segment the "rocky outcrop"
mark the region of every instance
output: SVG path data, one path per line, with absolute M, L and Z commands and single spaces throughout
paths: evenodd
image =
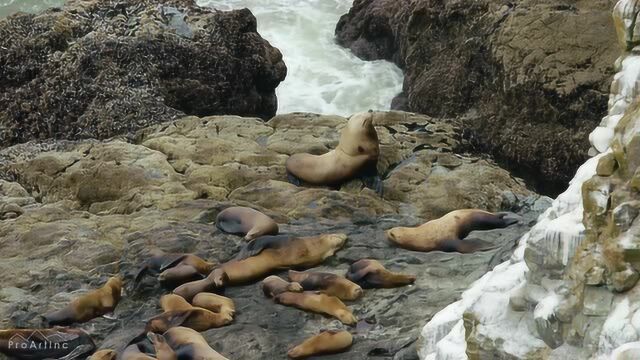
M 188 117 L 140 130 L 131 143 L 118 140 L 62 141 L 20 144 L 0 152 L 0 260 L 2 283 L 0 294 L 0 327 L 40 326 L 38 315 L 63 305 L 75 295 L 104 281 L 109 274 L 120 273 L 129 281 L 152 246 L 173 252 L 193 252 L 210 260 L 225 261 L 234 256 L 245 241 L 238 237 L 221 233 L 213 224 L 218 212 L 229 205 L 251 205 L 279 221 L 281 232 L 304 235 L 344 231 L 348 236 L 347 245 L 318 269 L 344 273 L 351 262 L 366 257 L 378 259 L 391 269 L 418 275 L 415 286 L 367 291 L 362 299 L 348 304 L 362 322 L 351 330 L 356 342 L 351 350 L 334 358 L 364 359 L 373 356 L 400 359 L 414 359 L 420 322 L 459 297 L 461 291 L 494 265 L 508 257 L 515 243 L 551 201 L 525 190 L 522 182 L 488 161 L 457 153 L 461 145 L 457 124 L 410 113 L 375 113 L 375 123 L 381 143 L 381 158 L 378 165 L 386 193 L 382 198 L 355 179 L 338 190 L 298 187 L 286 182 L 284 163 L 289 154 L 301 151 L 321 153 L 338 144 L 340 130 L 346 123 L 346 118 L 298 113 L 278 116 L 265 123 L 259 119 L 230 116 L 208 117 Z M 231 325 L 202 333 L 213 347 L 231 359 L 284 359 L 287 348 L 323 328 L 344 327 L 337 321 L 275 304 L 263 296 L 258 284 L 227 288 L 226 294 L 236 302 L 237 316 Z M 494 211 L 504 209 L 519 213 L 524 219 L 513 227 L 472 234 L 494 245 L 490 251 L 472 254 L 411 252 L 394 247 L 384 239 L 384 230 L 399 225 L 414 225 L 458 207 L 479 207 Z M 136 294 L 128 290 L 115 312 L 119 320 L 97 319 L 83 325 L 103 348 L 119 348 L 142 330 L 143 321 L 159 312 L 157 301 L 164 291 L 154 278 L 148 277 Z
M 640 334 L 638 301 L 640 294 L 638 284 L 640 267 L 638 261 L 639 238 L 640 190 L 638 177 L 640 162 L 640 116 L 637 84 L 640 79 L 640 57 L 633 50 L 639 44 L 636 26 L 640 5 L 635 1 L 621 0 L 614 8 L 614 18 L 622 55 L 616 62 L 616 73 L 611 89 L 608 114 L 590 135 L 591 142 L 597 154 L 580 167 L 567 190 L 557 198 L 528 234 L 523 237 L 513 257 L 484 276 L 462 295 L 462 299 L 439 313 L 424 327 L 419 345 L 421 359 L 484 359 L 488 358 L 509 359 L 632 359 L 640 357 Z
M 355 0 L 351 11 L 342 17 L 336 28 L 337 41 L 364 59 L 389 59 L 401 66 L 405 71 L 404 93 L 394 102 L 397 107 L 429 115 L 461 118 L 474 150 L 491 153 L 498 161 L 546 193 L 556 194 L 564 190 L 575 169 L 587 158 L 587 136 L 605 113 L 613 62 L 617 53 L 610 11 L 613 2 L 529 0 L 510 1 L 482 0 L 474 2 L 422 0 Z
M 285 78 L 286 70 L 281 54 L 256 32 L 256 18 L 246 9 L 228 12 L 221 12 L 197 6 L 193 0 L 143 1 L 71 0 L 61 9 L 51 9 L 39 15 L 18 13 L 0 21 L 0 147 L 36 139 L 55 138 L 59 139 L 104 138 L 131 132 L 153 124 L 187 115 L 231 114 L 269 118 L 275 114 L 277 106 L 275 87 Z

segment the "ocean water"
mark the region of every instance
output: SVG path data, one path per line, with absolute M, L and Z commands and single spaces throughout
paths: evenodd
M 64 0 L 0 0 L 0 18 L 3 18 L 13 13 L 20 11 L 34 13 L 41 11 L 49 7 L 60 6 L 64 5 Z
M 257 18 L 259 33 L 282 52 L 288 71 L 287 78 L 276 89 L 279 103 L 278 114 L 299 111 L 342 115 L 346 116 L 354 113 L 371 109 L 378 110 L 388 110 L 392 100 L 402 89 L 403 74 L 395 64 L 385 61 L 362 61 L 348 50 L 337 45 L 334 40 L 334 32 L 335 26 L 341 15 L 347 13 L 351 6 L 352 0 L 196 0 L 200 6 L 210 6 L 223 11 L 248 7 Z M 62 5 L 65 0 L 0 0 L 0 19 L 16 11 L 37 12 L 49 7 Z
M 347 115 L 371 109 L 378 110 L 388 110 L 392 100 L 402 89 L 403 74 L 395 64 L 385 61 L 363 61 L 335 43 L 334 36 L 335 26 L 341 15 L 347 13 L 352 4 L 352 0 L 197 0 L 200 6 L 211 6 L 222 11 L 248 7 L 257 18 L 259 33 L 282 52 L 288 71 L 286 79 L 277 87 L 278 113 L 285 113 L 299 111 L 328 114 Z

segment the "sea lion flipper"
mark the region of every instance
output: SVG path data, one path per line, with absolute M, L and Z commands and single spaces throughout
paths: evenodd
M 187 255 L 188 254 L 179 254 L 181 255 L 177 255 L 173 258 L 168 258 L 167 261 L 163 262 L 160 266 L 159 271 L 162 272 L 168 269 L 177 265 L 183 260 L 184 260 Z
M 303 182 L 299 178 L 287 171 L 287 178 L 288 182 L 294 185 L 299 187 L 303 186 Z
M 503 227 L 507 227 L 518 222 L 523 219 L 518 215 L 510 212 L 498 212 L 500 213 L 496 213 L 496 214 L 502 221 L 504 225 Z
M 139 269 L 134 278 L 133 285 L 133 287 L 132 287 L 134 290 L 138 288 L 139 283 L 148 271 L 149 270 L 149 266 L 150 265 L 146 264 Z
M 349 271 L 347 274 L 346 278 L 353 282 L 357 283 L 363 280 L 363 278 L 367 276 L 370 273 L 370 269 L 367 265 L 367 267 L 362 268 L 354 272 Z
M 240 251 L 234 260 L 243 260 L 250 257 L 259 255 L 263 250 L 270 249 L 275 249 L 280 248 L 286 245 L 292 238 L 286 235 L 278 235 L 274 236 L 262 236 L 248 242 Z

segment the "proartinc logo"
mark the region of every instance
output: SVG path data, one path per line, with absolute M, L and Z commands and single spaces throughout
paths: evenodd
M 81 358 L 91 352 L 95 349 L 95 345 L 89 335 L 83 331 L 78 329 L 55 328 L 53 329 L 26 329 L 0 330 L 0 352 L 14 358 L 23 359 L 60 359 L 69 360 Z

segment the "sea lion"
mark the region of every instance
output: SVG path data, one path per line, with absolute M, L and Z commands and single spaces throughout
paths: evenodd
M 20 329 L 0 330 L 0 352 L 11 358 L 40 360 L 38 359 L 63 358 L 73 359 L 78 358 L 85 358 L 95 350 L 95 344 L 89 335 L 83 330 L 79 329 L 54 327 L 50 329 Z
M 163 295 L 160 299 L 160 306 L 164 312 L 184 310 L 189 310 L 194 307 L 185 300 L 185 299 L 178 295 L 172 294 Z
M 227 314 L 233 317 L 235 313 L 235 305 L 232 299 L 219 295 L 213 293 L 201 292 L 194 297 L 192 301 L 192 305 L 196 307 L 200 307 L 216 313 Z
M 269 298 L 273 298 L 278 295 L 284 292 L 290 291 L 291 292 L 302 292 L 303 290 L 302 286 L 296 282 L 288 282 L 277 276 L 273 275 L 269 276 L 262 281 L 262 289 L 265 296 Z
M 335 274 L 323 272 L 299 272 L 289 269 L 288 276 L 291 281 L 299 283 L 305 291 L 311 291 L 315 290 L 331 296 L 335 296 L 342 300 L 350 301 L 355 300 L 363 294 L 362 288 L 358 285 L 349 280 L 344 277 Z
M 95 352 L 90 358 L 89 356 L 89 360 L 116 360 L 118 355 L 116 351 L 109 349 L 105 349 Z
M 305 340 L 300 344 L 292 348 L 288 353 L 289 358 L 299 359 L 315 355 L 339 353 L 347 350 L 352 345 L 353 341 L 352 335 L 348 331 L 328 330 L 320 333 Z
M 75 323 L 82 323 L 103 315 L 113 312 L 117 305 L 121 297 L 122 281 L 120 277 L 111 277 L 101 288 L 91 291 L 72 300 L 70 304 L 63 309 L 46 314 L 44 317 L 49 325 L 69 325 Z
M 163 335 L 167 341 L 167 342 L 176 353 L 179 359 L 195 359 L 218 360 L 229 360 L 222 355 L 211 348 L 203 337 L 196 331 L 192 329 L 184 327 L 173 327 L 165 332 Z
M 336 187 L 347 181 L 357 177 L 364 178 L 366 186 L 374 188 L 380 194 L 382 183 L 377 175 L 376 167 L 380 151 L 377 133 L 373 124 L 373 112 L 354 114 L 348 121 L 346 126 L 342 129 L 339 143 L 336 148 L 322 155 L 314 155 L 306 153 L 294 154 L 287 159 L 285 165 L 290 181 L 299 186 L 301 181 L 313 185 L 320 185 Z
M 478 240 L 462 240 L 473 230 L 488 230 L 498 228 L 504 228 L 519 221 L 513 218 L 506 218 L 507 213 L 499 213 L 495 214 L 477 209 L 464 209 L 452 211 L 438 219 L 432 220 L 417 227 L 395 227 L 386 232 L 387 239 L 394 244 L 406 249 L 424 252 L 438 250 L 442 251 L 467 253 L 475 251 L 487 246 L 485 242 Z
M 358 284 L 364 288 L 390 288 L 408 285 L 414 283 L 416 278 L 414 275 L 409 275 L 390 272 L 378 261 L 369 259 L 361 259 L 351 265 L 346 276 L 346 278 Z
M 212 292 L 223 288 L 228 282 L 228 277 L 222 268 L 217 268 L 210 273 L 206 278 L 199 280 L 185 283 L 173 290 L 173 293 L 182 297 L 187 301 L 191 301 L 198 294 L 204 292 Z
M 177 355 L 167 342 L 164 336 L 160 334 L 156 334 L 151 332 L 147 334 L 147 338 L 151 341 L 154 346 L 155 350 L 155 358 L 158 360 L 178 360 Z
M 209 274 L 215 267 L 216 263 L 209 262 L 193 254 L 185 253 L 166 253 L 159 249 L 153 249 L 149 251 L 151 256 L 149 257 L 138 271 L 134 279 L 134 288 L 137 286 L 145 274 L 150 272 L 155 274 L 160 273 L 159 278 L 160 282 L 165 282 L 169 285 L 177 283 L 183 283 L 189 281 L 193 281 L 195 277 L 203 278 Z
M 189 309 L 166 311 L 148 320 L 143 332 L 131 340 L 129 344 L 136 343 L 143 340 L 149 332 L 156 333 L 164 333 L 169 329 L 174 327 L 181 326 L 190 328 L 200 332 L 226 325 L 233 321 L 233 316 L 227 313 L 215 313 L 206 309 L 193 306 Z
M 326 234 L 315 236 L 304 237 L 276 236 L 264 236 L 251 241 L 240 253 L 237 258 L 221 265 L 221 269 L 226 273 L 229 285 L 243 284 L 265 276 L 276 270 L 292 268 L 309 268 L 320 264 L 343 246 L 347 238 L 346 234 Z
M 341 300 L 336 297 L 327 295 L 321 293 L 305 291 L 300 293 L 290 292 L 284 292 L 278 295 L 274 299 L 274 301 L 279 304 L 295 307 L 299 309 L 327 315 L 331 316 L 336 318 L 346 325 L 353 325 L 358 321 L 352 313 Z
M 273 219 L 259 211 L 246 207 L 229 207 L 219 213 L 216 219 L 216 226 L 221 230 L 227 233 L 235 234 L 244 236 L 244 239 L 249 241 L 264 235 L 277 235 L 279 231 L 277 223 Z

